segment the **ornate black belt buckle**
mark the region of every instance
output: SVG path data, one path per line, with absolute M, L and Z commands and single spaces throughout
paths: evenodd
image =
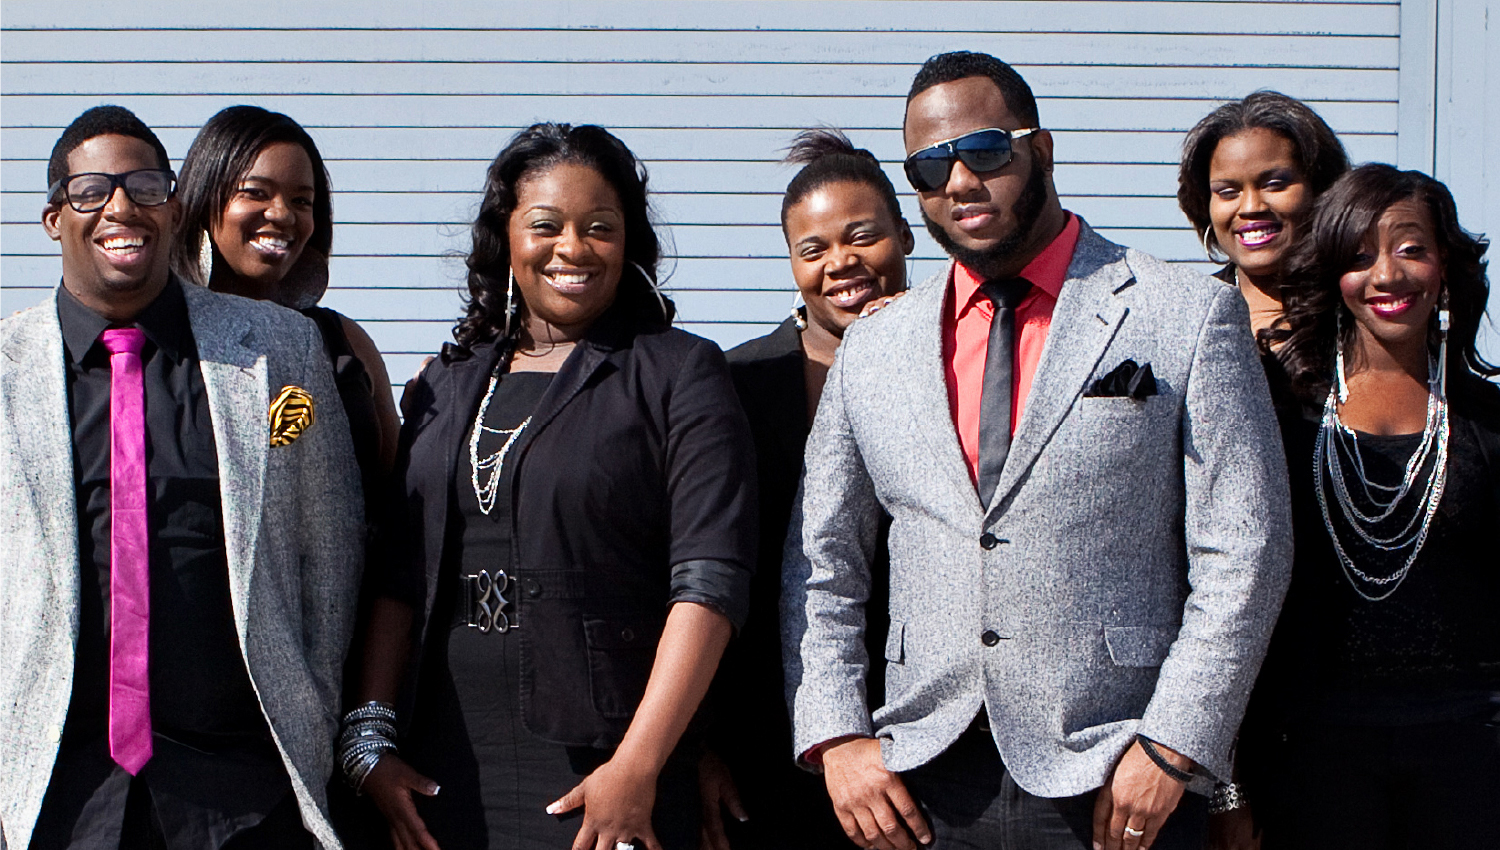
M 504 570 L 493 572 L 482 570 L 475 574 L 462 576 L 467 626 L 486 634 L 492 631 L 504 634 L 516 626 L 507 611 L 512 602 L 504 595 L 512 580 Z

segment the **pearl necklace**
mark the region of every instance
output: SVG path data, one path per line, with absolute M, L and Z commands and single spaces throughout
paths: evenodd
M 1369 601 L 1380 601 L 1392 596 L 1409 573 L 1426 540 L 1445 488 L 1450 430 L 1445 388 L 1447 311 L 1440 312 L 1441 341 L 1436 362 L 1429 360 L 1429 392 L 1422 441 L 1406 464 L 1401 483 L 1397 487 L 1370 482 L 1358 444 L 1357 434 L 1338 418 L 1338 403 L 1347 398 L 1341 350 L 1337 359 L 1337 376 L 1327 398 L 1313 456 L 1315 489 L 1324 523 L 1346 578 L 1358 595 Z M 1360 569 L 1345 550 L 1329 509 L 1325 476 L 1332 482 L 1335 499 L 1344 521 L 1366 544 L 1386 553 L 1411 549 L 1402 566 L 1388 575 L 1377 576 Z M 1379 524 L 1393 517 L 1408 495 L 1412 494 L 1423 469 L 1431 465 L 1410 518 L 1395 534 L 1381 535 L 1375 530 Z M 1356 504 L 1347 486 L 1345 457 L 1350 459 L 1365 500 L 1377 509 L 1367 513 Z
M 471 463 L 471 482 L 481 510 L 485 515 L 489 515 L 494 507 L 505 459 L 533 417 L 529 417 L 514 429 L 501 429 L 491 428 L 483 424 L 486 414 L 499 378 L 499 374 L 491 374 L 488 386 L 475 419 L 469 442 L 469 452 Z M 479 443 L 483 433 L 503 435 L 507 438 L 499 450 L 481 458 L 479 454 Z M 485 483 L 481 486 L 479 478 L 481 469 L 488 472 Z

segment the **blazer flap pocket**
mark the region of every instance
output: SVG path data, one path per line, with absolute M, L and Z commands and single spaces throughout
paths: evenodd
M 587 618 L 583 621 L 588 648 L 597 650 L 642 649 L 654 651 L 665 624 L 660 617 L 627 615 L 607 618 Z
M 1111 659 L 1118 665 L 1130 667 L 1151 667 L 1160 666 L 1167 656 L 1180 630 L 1175 626 L 1141 626 L 1137 627 L 1106 627 L 1103 632 Z
M 899 664 L 904 663 L 904 636 L 905 626 L 904 621 L 892 619 L 890 625 L 885 644 L 884 656 L 887 661 Z

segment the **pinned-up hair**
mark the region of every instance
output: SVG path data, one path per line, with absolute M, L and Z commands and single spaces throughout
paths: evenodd
M 794 138 L 783 161 L 789 164 L 799 164 L 803 166 L 786 187 L 781 209 L 781 224 L 785 236 L 789 210 L 814 191 L 833 183 L 850 182 L 868 185 L 880 195 L 895 224 L 903 219 L 897 194 L 892 183 L 874 154 L 867 150 L 855 147 L 842 131 L 828 126 L 800 131 Z

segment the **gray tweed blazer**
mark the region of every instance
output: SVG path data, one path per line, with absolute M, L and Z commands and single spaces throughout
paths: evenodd
M 362 505 L 349 431 L 319 334 L 312 322 L 282 307 L 220 294 L 190 284 L 183 286 L 206 389 L 217 448 L 233 615 L 244 659 L 309 830 L 327 849 L 341 846 L 328 820 L 324 790 L 333 766 L 343 659 L 351 633 L 363 551 Z M 0 765 L 0 846 L 27 847 L 49 782 L 70 700 L 79 622 L 79 546 L 63 342 L 54 298 L 0 322 Z M 273 395 L 289 384 L 305 388 L 315 399 L 315 423 L 289 446 L 269 446 L 268 411 Z
M 1084 225 L 1001 479 L 990 505 L 981 504 L 962 457 L 948 407 L 940 329 L 951 269 L 849 330 L 830 373 L 807 447 L 802 497 L 792 519 L 784 561 L 783 643 L 797 754 L 842 734 L 876 734 L 889 769 L 908 771 L 950 747 L 983 706 L 1004 763 L 1025 790 L 1046 797 L 1074 796 L 1102 785 L 1138 731 L 1186 754 L 1217 776 L 1229 776 L 1229 752 L 1289 579 L 1291 547 L 1285 461 L 1243 298 L 1223 283 L 1109 242 Z M 863 694 L 868 661 L 861 638 L 880 509 L 890 513 L 890 629 L 884 705 L 870 717 Z M 1146 400 L 1081 397 L 1086 387 L 1128 358 L 1152 367 L 1160 391 Z M 989 630 L 1000 638 L 992 647 L 980 638 Z

